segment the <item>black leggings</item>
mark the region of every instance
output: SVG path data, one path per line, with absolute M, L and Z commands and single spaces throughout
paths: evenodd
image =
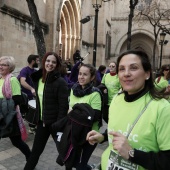
M 90 145 L 87 141 L 83 147 L 83 152 L 80 164 L 79 161 L 75 161 L 75 166 L 76 170 L 89 170 L 92 168 L 87 165 L 87 164 L 93 152 L 97 145 L 98 144 L 92 145 Z M 66 170 L 72 170 L 72 168 L 67 168 L 66 166 Z M 80 159 L 79 157 L 78 160 Z
M 43 125 L 42 121 L 38 123 L 35 136 L 34 140 L 31 154 L 24 168 L 24 170 L 33 170 L 37 164 L 40 156 L 44 150 L 45 147 L 49 137 L 52 133 L 50 126 L 47 126 L 43 127 Z
M 17 148 L 25 155 L 27 161 L 28 157 L 29 159 L 30 153 L 31 152 L 27 144 L 21 139 L 21 135 L 16 135 L 18 136 L 13 136 L 9 137 L 14 147 L 15 146 Z

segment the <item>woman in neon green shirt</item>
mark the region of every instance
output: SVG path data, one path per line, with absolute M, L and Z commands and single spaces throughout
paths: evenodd
M 103 118 L 106 123 L 108 123 L 108 110 L 111 102 L 113 98 L 113 96 L 117 94 L 121 87 L 120 84 L 119 79 L 116 72 L 116 64 L 115 62 L 111 62 L 109 65 L 109 70 L 111 71 L 103 76 L 101 84 L 105 85 L 107 89 L 107 92 L 106 92 L 106 88 L 103 92 L 104 93 L 109 93 L 108 94 L 108 101 L 107 105 L 104 105 Z
M 169 91 L 168 90 L 168 85 L 169 87 L 168 79 L 168 75 L 170 70 L 169 65 L 162 65 L 161 70 L 161 75 L 155 79 L 156 88 L 159 90 Z
M 98 89 L 93 86 L 93 82 L 95 78 L 96 74 L 96 70 L 95 69 L 92 65 L 88 64 L 84 64 L 80 67 L 78 77 L 78 83 L 77 83 L 72 87 L 70 96 L 70 100 L 69 105 L 70 109 L 77 103 L 86 103 L 90 105 L 95 112 L 95 121 L 94 121 L 92 129 L 98 131 L 101 124 L 102 119 L 101 114 L 101 97 Z M 89 168 L 87 164 L 90 157 L 92 153 L 96 147 L 96 144 L 92 146 L 87 141 L 82 147 L 83 150 L 81 158 L 77 158 L 77 161 L 75 161 L 75 166 L 76 170 L 88 170 Z M 71 170 L 67 168 L 66 168 L 66 170 Z
M 170 69 L 169 65 L 162 65 L 161 70 L 161 75 L 155 79 L 155 85 L 156 89 L 158 89 L 160 91 L 164 92 L 166 94 L 166 98 L 170 103 L 170 86 L 168 80 L 169 82 Z
M 15 110 L 17 106 L 21 104 L 21 90 L 20 85 L 18 79 L 10 74 L 14 71 L 15 67 L 15 61 L 13 57 L 9 56 L 3 56 L 1 57 L 0 58 L 0 73 L 1 77 L 0 78 L 0 99 L 5 98 L 5 96 L 3 90 L 5 88 L 7 89 L 7 85 L 10 86 L 10 89 L 6 90 L 5 91 L 11 95 L 14 102 L 14 110 Z M 9 125 L 9 126 L 4 129 L 1 129 L 0 130 L 0 138 L 3 137 L 9 137 L 10 140 L 14 147 L 15 146 L 17 148 L 25 155 L 26 159 L 26 161 L 29 157 L 31 152 L 28 145 L 22 140 L 21 134 L 18 121 L 17 119 L 17 115 L 15 115 Z M 4 130 L 6 130 L 10 132 L 9 135 L 8 132 L 5 136 L 1 136 L 3 134 Z M 1 121 L 1 128 L 3 127 L 3 118 Z M 8 127 L 12 127 L 12 131 L 11 132 L 9 130 L 11 129 Z M 7 110 L 9 107 L 10 106 L 7 106 Z M 8 78 L 9 78 L 9 82 L 8 82 Z M 7 82 L 9 83 L 5 84 Z M 2 113 L 2 108 L 1 111 Z M 4 87 L 5 85 L 6 87 Z
M 149 61 L 149 58 L 145 52 L 141 51 L 131 50 L 120 55 L 117 62 L 118 64 L 117 72 L 119 77 L 120 82 L 124 91 L 113 98 L 109 110 L 109 114 L 108 133 L 101 134 L 95 131 L 88 132 L 87 139 L 92 145 L 98 142 L 102 142 L 108 139 L 109 145 L 102 155 L 101 166 L 102 170 L 113 170 L 117 169 L 126 170 L 146 170 L 144 169 L 161 170 L 170 169 L 170 163 L 169 159 L 170 155 L 170 138 L 169 134 L 170 128 L 170 113 L 169 115 L 170 107 L 169 102 L 163 98 L 164 94 L 157 91 L 152 80 L 151 65 Z

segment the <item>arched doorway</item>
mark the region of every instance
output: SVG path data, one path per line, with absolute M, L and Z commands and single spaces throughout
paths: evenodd
M 153 49 L 154 39 L 153 39 L 149 36 L 143 33 L 136 33 L 132 35 L 132 38 L 131 49 L 141 49 L 145 51 L 148 55 L 150 59 L 150 60 L 152 64 L 152 59 Z M 120 53 L 124 52 L 125 50 L 126 52 L 127 46 L 127 41 L 124 41 L 120 49 Z M 155 60 L 155 66 L 157 69 L 158 65 L 158 51 L 159 53 L 158 47 L 156 47 L 156 51 L 155 55 L 156 53 Z
M 65 0 L 63 3 L 61 10 L 60 19 L 60 25 L 59 42 L 61 50 L 62 58 L 64 60 L 66 60 L 66 58 L 70 58 L 72 61 L 73 52 L 74 54 L 75 50 L 80 48 L 80 22 L 79 22 L 81 17 L 80 14 L 80 2 L 76 0 Z

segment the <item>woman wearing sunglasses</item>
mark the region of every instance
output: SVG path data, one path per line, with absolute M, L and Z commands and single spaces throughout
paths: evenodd
M 170 68 L 169 65 L 162 65 L 160 73 L 161 73 L 159 77 L 156 78 L 155 83 L 157 90 L 162 91 L 166 93 L 167 93 L 169 99 L 170 87 L 168 81 L 170 78 L 169 79 L 170 71 L 169 73 Z
M 104 91 L 104 93 L 108 93 L 108 101 L 107 105 L 104 106 L 103 117 L 103 118 L 107 124 L 108 122 L 108 109 L 112 100 L 113 96 L 116 94 L 117 94 L 121 87 L 119 81 L 119 79 L 116 73 L 116 64 L 115 62 L 111 62 L 109 65 L 109 70 L 111 71 L 103 76 L 101 84 L 106 86 L 107 90 Z

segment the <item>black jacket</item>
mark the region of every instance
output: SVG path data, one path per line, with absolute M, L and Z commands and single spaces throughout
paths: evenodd
M 81 159 L 81 154 L 83 146 L 87 141 L 86 140 L 86 136 L 87 134 L 91 129 L 94 122 L 94 118 L 95 112 L 91 107 L 91 106 L 85 103 L 80 103 L 82 104 L 76 104 L 73 106 L 73 110 L 64 118 L 57 122 L 52 125 L 53 132 L 55 133 L 57 137 L 56 142 L 57 149 L 59 153 L 59 155 L 57 159 L 57 163 L 61 164 L 59 165 L 64 165 L 64 164 L 69 168 L 73 167 L 77 157 L 78 158 Z
M 68 106 L 68 89 L 67 85 L 65 81 L 56 70 L 47 74 L 47 77 L 45 82 L 43 94 L 42 115 L 42 119 L 43 123 L 49 125 L 66 116 L 69 107 Z M 40 78 L 42 78 L 42 69 L 39 70 L 31 75 L 31 78 L 34 84 L 35 90 L 36 92 L 36 96 L 38 96 L 38 83 Z M 39 97 L 36 97 L 36 109 L 38 117 L 38 120 L 40 120 L 40 104 Z
M 103 84 L 101 84 L 98 86 L 96 87 L 101 91 L 103 100 L 103 105 L 108 105 L 108 91 L 107 87 Z M 107 90 L 107 93 L 104 93 L 104 90 Z
M 20 131 L 16 115 L 17 114 L 15 106 L 15 101 L 13 99 L 9 99 L 3 98 L 4 99 L 0 99 L 0 138 L 3 137 L 8 137 L 13 136 L 20 135 Z

